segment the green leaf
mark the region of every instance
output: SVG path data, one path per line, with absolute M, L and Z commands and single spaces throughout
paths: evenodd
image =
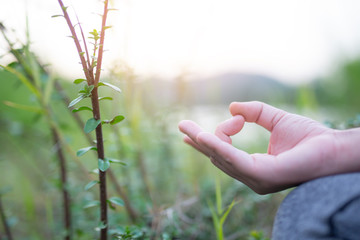
M 72 110 L 72 112 L 75 112 L 73 113 L 77 112 L 87 110 L 92 112 L 92 108 L 84 106 L 77 108 Z
M 104 100 L 113 100 L 113 98 L 111 97 L 99 97 L 98 99 L 99 101 Z
M 126 163 L 120 160 L 109 158 L 105 158 L 108 159 L 110 163 L 115 163 L 120 164 L 126 166 Z
M 94 88 L 94 85 L 86 85 L 88 84 L 84 85 L 83 89 L 82 89 L 78 92 L 81 93 L 87 97 L 92 95 L 91 94 L 91 93 Z
M 69 6 L 64 6 L 62 7 L 63 11 L 66 11 L 68 7 Z
M 93 118 L 90 118 L 90 120 L 89 118 L 85 124 L 84 129 L 85 133 L 89 133 L 95 129 L 96 129 L 96 128 L 101 122 L 101 120 L 97 120 Z
M 51 16 L 51 18 L 61 17 L 65 17 L 62 15 L 55 15 Z
M 105 30 L 112 28 L 112 26 L 105 26 L 104 29 Z
M 222 226 L 220 225 L 220 221 L 213 204 L 210 200 L 207 200 L 207 203 L 208 205 L 212 216 L 213 224 L 215 228 L 217 236 L 217 239 L 224 239 L 221 236 L 221 230 Z
M 99 81 L 98 86 L 106 86 L 112 88 L 112 89 L 121 93 L 121 89 L 116 86 L 113 85 L 107 82 L 100 82 Z
M 83 155 L 87 152 L 91 150 L 96 150 L 97 152 L 97 148 L 93 146 L 89 146 L 89 147 L 82 148 L 77 151 L 76 154 L 79 158 L 81 156 Z
M 68 107 L 69 108 L 73 107 L 73 106 L 85 98 L 86 98 L 86 95 L 82 94 L 78 96 L 78 97 L 71 101 Z
M 222 203 L 221 186 L 220 181 L 218 177 L 216 177 L 215 180 L 215 192 L 216 200 L 217 214 L 220 215 L 221 215 L 223 211 L 222 207 Z
M 40 114 L 44 113 L 44 110 L 42 108 L 33 106 L 30 106 L 19 104 L 13 102 L 7 101 L 2 102 L 7 106 L 18 109 L 24 110 L 29 112 L 40 113 Z
M 85 188 L 86 192 L 88 190 L 98 183 L 100 182 L 98 180 L 94 180 L 90 182 L 85 186 L 84 190 Z
M 116 116 L 110 121 L 111 126 L 112 125 L 114 125 L 124 120 L 126 118 L 124 116 L 120 115 Z
M 85 79 L 76 79 L 72 82 L 75 84 L 79 84 L 87 80 Z
M 112 198 L 108 199 L 108 201 L 116 205 L 120 206 L 124 206 L 124 202 L 121 198 L 117 197 L 110 197 Z
M 220 224 L 223 225 L 228 215 L 233 207 L 235 203 L 235 201 L 233 200 L 230 205 L 229 205 L 227 209 L 220 219 Z
M 100 229 L 103 229 L 107 227 L 107 224 L 105 222 L 101 221 L 98 225 L 99 230 Z
M 98 168 L 103 172 L 104 172 L 110 167 L 110 163 L 109 159 L 105 158 L 104 160 L 99 158 L 98 161 Z
M 101 205 L 100 204 L 100 202 L 95 200 L 94 201 L 90 201 L 86 204 L 85 205 L 83 208 L 86 209 L 84 208 L 89 208 L 97 206 Z

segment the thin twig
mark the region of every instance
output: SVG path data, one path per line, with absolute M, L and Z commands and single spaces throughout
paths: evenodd
M 104 10 L 102 18 L 102 24 L 100 36 L 100 43 L 98 53 L 97 65 L 96 67 L 95 80 L 94 84 L 97 85 L 99 81 L 101 72 L 102 59 L 104 43 L 106 26 L 106 22 L 108 10 L 108 0 L 105 0 L 104 3 Z
M 63 198 L 64 219 L 64 223 L 66 231 L 65 240 L 70 240 L 71 238 L 71 219 L 70 196 L 68 191 L 67 182 L 66 160 L 63 153 L 62 144 L 58 133 L 55 127 L 50 126 L 53 137 L 53 140 L 56 147 L 56 153 L 59 161 L 60 167 L 61 186 Z
M 3 224 L 6 234 L 8 240 L 13 240 L 12 235 L 9 225 L 8 225 L 6 217 L 3 206 L 1 196 L 0 197 L 0 213 Z
M 75 29 L 67 12 L 67 7 L 65 7 L 62 1 L 63 0 L 58 0 L 59 3 L 63 12 L 64 16 L 65 19 L 71 32 L 73 40 L 74 40 L 77 50 L 78 54 L 80 58 L 84 73 L 88 82 L 88 85 L 93 85 L 93 77 L 88 70 L 85 58 L 82 53 L 83 52 L 81 46 L 81 45 L 77 36 Z

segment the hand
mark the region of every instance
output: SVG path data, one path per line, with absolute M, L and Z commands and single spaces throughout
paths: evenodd
M 286 112 L 261 102 L 235 102 L 230 105 L 230 112 L 234 116 L 216 127 L 215 135 L 204 131 L 194 122 L 187 120 L 181 121 L 179 125 L 180 131 L 186 134 L 184 141 L 210 158 L 211 162 L 220 169 L 230 176 L 242 182 L 259 194 L 265 194 L 282 190 L 321 176 L 344 172 L 360 170 L 359 164 L 355 161 L 360 155 L 359 151 L 353 153 L 347 147 L 346 136 L 360 136 L 359 131 L 354 134 L 334 130 L 326 127 L 319 123 L 308 118 Z M 246 122 L 254 122 L 271 132 L 267 154 L 249 154 L 232 146 L 230 137 L 240 132 Z M 340 163 L 343 156 L 349 159 Z M 341 150 L 347 151 L 344 155 Z

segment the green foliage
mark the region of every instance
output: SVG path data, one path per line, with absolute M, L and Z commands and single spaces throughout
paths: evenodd
M 109 203 L 112 203 L 119 206 L 124 206 L 124 202 L 121 198 L 117 197 L 112 197 L 108 199 Z
M 100 204 L 100 202 L 95 200 L 94 201 L 90 201 L 86 203 L 83 207 L 85 209 L 99 206 Z
M 110 162 L 108 158 L 104 158 L 106 159 L 98 159 L 98 166 L 99 170 L 102 170 L 100 171 L 105 172 L 110 166 Z
M 222 203 L 221 186 L 218 178 L 216 178 L 215 189 L 216 187 L 216 211 L 212 202 L 208 200 L 208 205 L 210 209 L 217 237 L 217 240 L 222 240 L 224 239 L 223 226 L 228 216 L 228 215 L 235 204 L 235 203 L 234 199 L 229 206 L 224 209 L 223 210 Z
M 88 38 L 93 39 L 96 41 L 100 39 L 100 35 L 98 31 L 95 29 L 91 32 L 89 32 L 91 36 Z
M 120 115 L 116 116 L 112 119 L 110 120 L 104 120 L 103 119 L 102 124 L 107 124 L 114 125 L 124 120 L 125 118 L 124 116 Z
M 87 97 L 86 95 L 82 94 L 76 98 L 70 102 L 71 103 L 67 106 L 70 108 L 77 104 L 79 102 Z
M 83 188 L 86 190 L 86 191 L 93 187 L 95 185 L 99 183 L 99 181 L 98 180 L 94 180 L 90 182 Z
M 73 113 L 86 110 L 92 112 L 92 108 L 85 106 L 83 106 L 72 110 Z
M 118 92 L 121 93 L 121 89 L 114 85 L 107 82 L 100 82 L 99 81 L 98 86 L 105 86 L 109 87 Z
M 83 79 L 79 78 L 81 79 L 76 79 L 72 82 L 75 84 L 79 84 L 83 82 L 86 82 L 86 79 Z
M 249 235 L 250 235 L 248 239 L 249 240 L 270 240 L 270 238 L 266 238 L 262 232 L 255 231 L 251 231 Z
M 93 146 L 89 146 L 89 147 L 82 148 L 77 151 L 76 154 L 79 158 L 81 156 L 83 155 L 87 152 L 91 150 L 97 150 L 97 148 Z
M 99 97 L 98 99 L 99 101 L 104 100 L 113 100 L 113 98 L 111 97 Z
M 101 122 L 101 120 L 97 120 L 93 118 L 91 118 L 87 120 L 84 127 L 84 131 L 85 133 L 89 133 L 96 129 L 96 128 Z

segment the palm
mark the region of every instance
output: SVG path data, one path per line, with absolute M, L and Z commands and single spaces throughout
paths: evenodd
M 285 151 L 289 150 L 293 148 L 299 144 L 302 144 L 308 140 L 316 136 L 329 132 L 329 129 L 319 123 L 307 118 L 293 114 L 286 114 L 278 121 L 271 131 L 271 135 L 269 143 L 268 154 L 277 155 Z

